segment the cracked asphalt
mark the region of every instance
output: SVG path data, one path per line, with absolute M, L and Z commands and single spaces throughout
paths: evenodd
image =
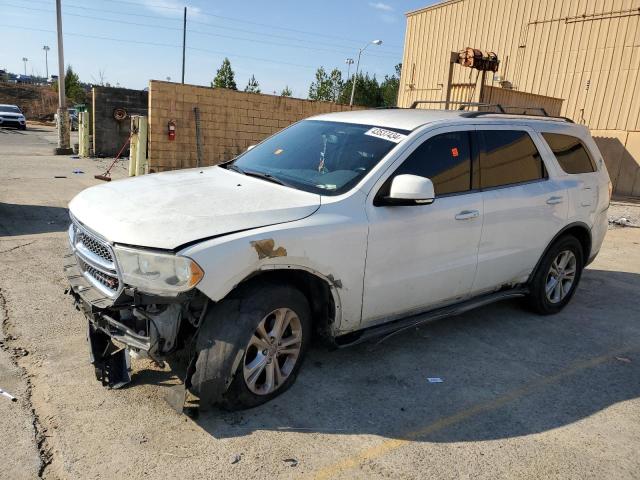
M 394 336 L 383 343 L 333 351 L 319 345 L 312 348 L 296 384 L 281 397 L 262 407 L 239 413 L 212 411 L 193 419 L 174 413 L 163 398 L 177 379 L 169 367 L 159 368 L 145 361 L 134 361 L 133 383 L 117 392 L 105 389 L 96 381 L 88 361 L 84 319 L 65 294 L 62 257 L 66 249 L 67 203 L 79 190 L 100 182 L 92 177 L 106 168 L 108 161 L 49 156 L 56 139 L 52 127 L 35 126 L 26 132 L 0 130 L 0 387 L 17 397 L 17 403 L 0 397 L 0 479 L 217 478 L 526 478 L 639 478 L 640 462 L 640 228 L 614 228 L 609 231 L 601 254 L 585 273 L 574 300 L 561 314 L 545 318 L 524 311 L 519 302 L 503 302 Z M 637 216 L 640 205 L 627 202 L 624 208 Z M 114 179 L 126 175 L 123 164 L 116 166 Z M 442 377 L 443 383 L 429 384 L 426 377 Z

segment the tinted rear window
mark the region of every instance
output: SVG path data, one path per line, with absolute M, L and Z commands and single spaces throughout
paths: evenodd
M 497 130 L 493 131 L 483 130 L 478 132 L 481 143 L 480 168 L 480 180 L 481 188 L 489 188 L 538 180 L 547 177 L 540 154 L 528 133 L 524 131 L 508 130 Z
M 564 172 L 571 174 L 576 174 L 594 172 L 595 168 L 586 150 L 580 140 L 574 137 L 568 135 L 547 133 L 542 134 L 550 147 Z

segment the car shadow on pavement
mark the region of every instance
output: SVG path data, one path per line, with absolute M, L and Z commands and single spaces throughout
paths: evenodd
M 0 237 L 5 236 L 15 236 L 55 232 L 59 232 L 67 230 L 69 223 L 69 216 L 67 208 L 46 206 L 14 204 L 0 202 Z
M 640 304 L 634 298 L 640 290 L 640 274 L 587 269 L 574 299 L 564 311 L 554 316 L 539 316 L 528 311 L 517 301 L 496 304 L 399 334 L 379 344 L 372 343 L 335 351 L 315 346 L 308 354 L 297 381 L 288 392 L 260 407 L 239 412 L 206 411 L 194 421 L 215 438 L 242 437 L 256 430 L 342 434 L 346 435 L 371 434 L 387 438 L 439 442 L 456 442 L 498 439 L 532 434 L 564 426 L 598 413 L 610 406 L 640 396 Z M 442 383 L 430 383 L 429 378 L 441 378 Z

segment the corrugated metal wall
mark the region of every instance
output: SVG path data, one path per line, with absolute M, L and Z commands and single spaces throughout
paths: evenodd
M 408 14 L 402 75 L 398 102 L 399 106 L 407 107 L 415 100 L 445 100 L 450 52 L 472 47 L 497 52 L 501 62 L 497 75 L 510 82 L 517 91 L 564 99 L 560 114 L 590 127 L 598 143 L 608 152 L 623 152 L 619 154 L 604 153 L 617 194 L 640 196 L 640 142 L 630 141 L 640 135 L 640 9 L 640 0 L 450 0 Z M 476 83 L 479 72 L 472 69 L 454 66 L 453 84 Z M 454 88 L 453 95 L 468 96 L 470 88 Z M 487 76 L 489 85 L 499 86 L 490 72 Z
M 447 78 L 449 53 L 469 46 L 496 52 L 501 60 L 499 75 L 512 83 L 516 90 L 565 99 L 561 114 L 599 129 L 640 130 L 640 0 L 453 0 L 408 14 L 399 106 L 407 106 L 417 99 L 444 100 Z M 468 83 L 476 81 L 478 71 L 455 66 L 454 83 Z M 490 85 L 493 74 L 487 74 Z

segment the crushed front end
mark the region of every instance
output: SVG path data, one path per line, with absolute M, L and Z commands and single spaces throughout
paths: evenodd
M 130 357 L 147 357 L 160 364 L 170 355 L 188 345 L 195 334 L 207 310 L 208 298 L 195 289 L 162 294 L 142 292 L 139 288 L 127 284 L 115 250 L 112 244 L 74 219 L 69 229 L 70 252 L 65 256 L 64 269 L 70 285 L 68 292 L 74 299 L 77 308 L 83 311 L 88 321 L 87 331 L 91 362 L 94 366 L 97 379 L 110 388 L 118 388 L 130 382 Z

